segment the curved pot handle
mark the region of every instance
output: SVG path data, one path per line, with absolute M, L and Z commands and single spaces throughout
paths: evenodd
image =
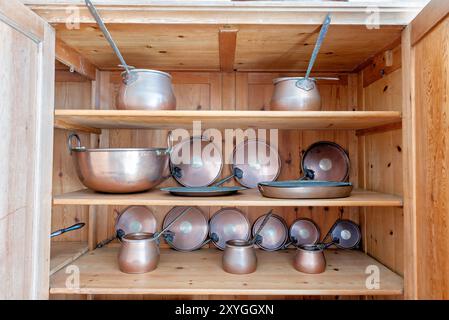
M 174 144 L 173 135 L 172 131 L 169 131 L 167 135 L 167 147 L 166 152 L 170 154 L 172 151 L 174 146 L 172 145 Z
M 86 148 L 82 146 L 81 145 L 81 141 L 77 133 L 72 133 L 68 136 L 67 143 L 68 149 L 70 154 L 72 154 L 73 151 L 81 152 L 86 150 Z M 76 141 L 76 147 L 73 147 L 72 141 L 73 141 L 74 138 Z

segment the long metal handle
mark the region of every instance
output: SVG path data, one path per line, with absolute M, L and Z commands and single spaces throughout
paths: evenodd
M 243 176 L 243 171 L 240 169 L 236 167 L 235 167 L 233 171 L 233 174 L 227 177 L 226 177 L 214 184 L 213 185 L 214 187 L 218 187 L 235 177 L 236 177 L 239 179 L 241 179 Z
M 154 237 L 154 239 L 157 239 L 168 230 L 169 230 L 171 226 L 175 223 L 191 209 L 193 207 L 189 207 L 185 209 L 172 221 L 160 232 L 155 234 Z
M 252 245 L 253 244 L 257 241 L 257 238 L 262 230 L 265 226 L 268 221 L 272 215 L 273 210 L 270 210 L 266 216 L 265 217 L 258 229 L 254 235 L 252 240 L 251 241 Z
M 322 27 L 316 44 L 311 57 L 305 79 L 309 79 L 312 69 L 315 63 L 316 59 L 328 30 L 329 26 L 331 22 L 330 14 L 327 14 Z
M 74 225 L 67 228 L 61 229 L 51 233 L 50 237 L 52 238 L 60 235 L 64 233 L 72 231 L 83 228 L 85 225 L 85 223 L 78 223 Z
M 97 10 L 93 4 L 90 0 L 85 0 L 86 5 L 99 26 L 105 37 L 108 42 L 121 62 L 121 65 L 125 70 L 128 75 L 130 72 L 130 68 L 124 59 L 121 53 L 113 39 L 110 33 L 103 22 Z

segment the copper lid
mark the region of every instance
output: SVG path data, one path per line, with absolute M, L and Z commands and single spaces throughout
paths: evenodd
M 306 151 L 302 159 L 302 168 L 305 173 L 306 169 L 313 171 L 314 175 L 314 180 L 325 181 L 347 181 L 349 176 L 350 162 L 349 158 L 345 150 L 337 144 L 332 142 L 323 141 L 312 144 Z
M 198 207 L 192 207 L 188 212 L 172 225 L 166 234 L 170 236 L 168 242 L 174 249 L 182 251 L 192 251 L 201 247 L 207 238 L 209 229 L 208 226 L 208 222 L 203 212 Z M 168 225 L 188 207 L 174 207 L 166 215 L 163 222 L 163 229 Z
M 256 188 L 259 182 L 276 180 L 280 173 L 281 163 L 278 151 L 263 141 L 254 139 L 252 140 L 248 140 L 241 143 L 235 147 L 233 155 L 233 166 L 238 168 L 244 172 L 242 178 L 235 178 L 242 185 L 248 188 Z
M 232 240 L 243 240 L 248 241 L 250 237 L 250 226 L 248 221 L 244 214 L 239 210 L 235 208 L 223 208 L 215 213 L 210 220 L 209 227 L 209 231 L 211 239 L 217 239 L 217 241 L 213 241 L 216 247 L 222 250 L 224 250 L 227 241 Z
M 286 224 L 283 218 L 277 215 L 273 214 L 269 219 L 264 227 L 261 231 L 259 235 L 261 236 L 262 242 L 256 242 L 259 247 L 267 251 L 273 251 L 278 250 L 283 248 L 286 243 L 288 239 L 288 229 Z M 256 233 L 266 215 L 262 215 L 257 219 L 253 225 L 252 230 L 252 236 Z
M 220 176 L 223 164 L 222 154 L 218 147 L 210 141 L 204 138 L 198 137 L 194 137 L 182 141 L 174 146 L 173 150 L 170 157 L 170 165 L 173 177 L 182 185 L 188 187 L 201 187 L 210 185 Z M 183 152 L 188 152 L 187 156 Z
M 156 219 L 154 215 L 150 209 L 144 206 L 131 206 L 124 209 L 119 215 L 116 220 L 115 229 L 117 233 L 121 229 L 125 234 L 138 233 L 155 233 L 157 230 L 157 223 Z
M 315 223 L 311 220 L 306 218 L 300 218 L 293 222 L 293 223 L 290 227 L 289 232 L 289 236 L 292 243 L 296 246 L 316 244 L 320 238 L 320 233 L 319 229 Z

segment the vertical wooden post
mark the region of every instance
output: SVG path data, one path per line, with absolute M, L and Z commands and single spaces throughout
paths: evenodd
M 414 59 L 413 48 L 411 44 L 411 27 L 409 26 L 403 31 L 402 38 L 402 58 L 403 90 L 403 142 L 404 202 L 404 297 L 407 299 L 417 299 L 417 272 L 416 221 L 416 135 L 416 125 L 414 95 L 415 76 L 414 71 Z

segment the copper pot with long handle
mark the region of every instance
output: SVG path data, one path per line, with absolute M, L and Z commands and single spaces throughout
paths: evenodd
M 126 70 L 122 74 L 122 80 L 118 94 L 117 105 L 117 109 L 136 110 L 172 110 L 176 109 L 176 99 L 172 87 L 171 76 L 167 73 L 158 70 L 140 69 L 135 69 L 127 64 L 113 39 L 98 13 L 95 7 L 90 0 L 85 0 L 87 6 L 113 50 L 119 59 L 121 63 L 120 67 L 122 67 Z
M 329 13 L 325 19 L 318 38 L 317 42 L 313 51 L 305 77 L 286 77 L 274 79 L 273 83 L 275 87 L 270 104 L 270 109 L 277 111 L 317 111 L 321 110 L 321 97 L 316 84 L 316 80 L 338 80 L 338 78 L 322 77 L 310 78 L 311 71 L 315 62 L 320 49 L 328 30 L 331 20 Z

